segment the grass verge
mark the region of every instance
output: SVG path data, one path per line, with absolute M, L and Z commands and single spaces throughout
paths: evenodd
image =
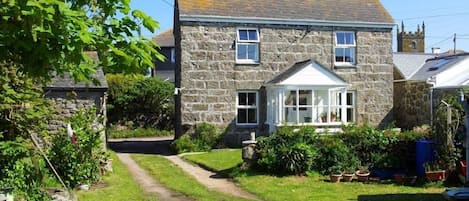
M 155 129 L 153 128 L 137 128 L 133 129 L 117 130 L 115 128 L 111 127 L 112 128 L 108 128 L 108 138 L 114 139 L 119 138 L 126 138 L 147 137 L 169 136 L 173 135 L 173 131 Z
M 108 172 L 102 179 L 102 183 L 92 186 L 89 191 L 77 191 L 78 200 L 95 201 L 102 201 L 106 200 L 121 201 L 135 200 L 142 201 L 152 201 L 157 200 L 155 195 L 146 194 L 136 181 L 132 177 L 126 167 L 121 163 L 117 157 L 114 152 L 111 152 L 111 157 L 113 160 L 113 172 Z
M 395 200 L 418 201 L 434 201 L 445 200 L 441 194 L 445 189 L 441 187 L 414 187 L 391 184 L 348 182 L 342 182 L 337 184 L 328 182 L 328 178 L 318 174 L 312 174 L 304 177 L 296 176 L 276 176 L 268 175 L 252 172 L 241 172 L 238 167 L 241 160 L 241 156 L 240 151 L 223 151 L 218 151 L 195 155 L 185 155 L 184 159 L 216 171 L 221 171 L 234 177 L 242 188 L 255 194 L 266 200 L 272 201 L 293 200 L 300 200 L 342 201 L 356 200 L 359 201 L 388 201 Z
M 161 183 L 165 186 L 177 192 L 179 192 L 192 198 L 195 200 L 206 201 L 217 201 L 221 200 L 225 201 L 229 201 L 246 200 L 244 199 L 235 197 L 212 191 L 207 188 L 198 182 L 192 177 L 184 172 L 179 167 L 168 160 L 160 156 L 152 155 L 146 155 L 138 154 L 136 155 L 132 155 L 132 157 L 137 163 L 141 167 L 147 171 L 153 178 Z

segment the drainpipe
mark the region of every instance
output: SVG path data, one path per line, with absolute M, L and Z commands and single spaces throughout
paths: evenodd
M 436 81 L 434 76 L 431 76 L 431 77 L 427 79 L 426 83 L 432 86 L 430 88 L 429 90 L 430 100 L 430 126 L 433 126 L 433 94 L 434 88 Z
M 432 87 L 434 86 L 430 87 L 430 126 L 433 127 L 433 94 L 434 88 Z
M 460 94 L 460 102 L 464 108 L 466 114 L 465 117 L 466 135 L 465 145 L 466 155 L 466 165 L 468 161 L 469 162 L 469 123 L 469 102 L 465 99 L 464 94 L 465 93 L 461 91 Z M 466 167 L 466 185 L 468 184 L 469 178 L 469 168 Z

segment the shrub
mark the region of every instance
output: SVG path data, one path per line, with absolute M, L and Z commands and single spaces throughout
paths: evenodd
M 43 91 L 39 84 L 23 73 L 18 71 L 18 67 L 2 62 L 0 62 L 0 84 L 1 88 L 0 93 L 0 188 L 7 187 L 14 187 L 14 193 L 17 198 L 23 200 L 48 200 L 47 195 L 41 190 L 42 184 L 42 178 L 46 171 L 42 157 L 35 151 L 32 143 L 29 139 L 31 134 L 35 134 L 42 137 L 47 137 L 46 128 L 46 123 L 51 111 L 49 106 L 49 102 L 42 97 Z
M 41 190 L 43 177 L 46 174 L 45 163 L 40 155 L 35 153 L 32 143 L 18 137 L 15 141 L 0 141 L 0 163 L 2 166 L 0 169 L 0 188 L 7 187 L 13 187 L 15 196 L 18 198 L 23 198 L 26 200 L 49 200 L 47 194 Z
M 358 125 L 348 125 L 342 127 L 343 133 L 338 135 L 358 158 L 361 165 L 373 168 L 404 168 L 411 169 L 415 168 L 414 160 L 415 162 L 415 140 L 424 139 L 428 137 L 428 129 L 424 127 L 420 127 L 410 131 L 398 132 L 391 129 L 381 130 L 369 125 L 356 126 Z
M 217 145 L 220 141 L 220 134 L 217 130 L 215 126 L 207 123 L 202 123 L 200 124 L 196 124 L 195 127 L 194 132 L 187 134 L 182 136 L 176 140 L 171 144 L 171 148 L 177 153 L 189 152 L 204 151 L 209 151 Z
M 120 122 L 131 121 L 138 127 L 150 127 L 162 129 L 167 129 L 172 128 L 174 113 L 173 99 L 174 85 L 158 78 L 144 78 L 127 75 L 107 75 L 107 78 L 110 90 L 109 105 L 109 123 L 119 124 Z
M 96 129 L 96 121 L 97 119 L 95 110 L 81 110 L 70 118 L 70 122 L 76 137 L 76 142 L 73 142 L 66 133 L 53 136 L 52 145 L 49 152 L 49 158 L 68 187 L 74 187 L 81 184 L 89 184 L 98 181 L 100 172 L 100 162 L 105 156 L 102 149 L 101 131 Z
M 357 168 L 358 166 L 356 157 L 354 153 L 345 145 L 343 141 L 336 136 L 324 136 L 320 141 L 319 146 L 319 150 L 318 152 L 320 157 L 315 160 L 316 162 L 314 166 L 317 171 L 321 173 L 326 175 L 331 173 L 330 168 L 335 166 L 343 169 Z
M 298 174 L 296 175 L 304 174 L 312 169 L 313 163 L 317 155 L 317 150 L 316 148 L 318 140 L 318 136 L 313 127 L 279 127 L 277 133 L 267 137 L 262 137 L 258 138 L 258 143 L 256 149 L 259 155 L 259 158 L 257 164 L 259 168 L 271 173 L 290 174 Z

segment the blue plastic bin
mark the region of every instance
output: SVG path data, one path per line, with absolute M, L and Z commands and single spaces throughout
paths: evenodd
M 434 142 L 430 140 L 418 140 L 416 143 L 416 168 L 417 174 L 422 175 L 426 174 L 425 173 L 424 163 L 434 160 L 435 157 Z

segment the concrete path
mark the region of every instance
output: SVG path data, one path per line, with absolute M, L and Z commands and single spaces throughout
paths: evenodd
M 137 163 L 131 158 L 129 154 L 125 153 L 118 153 L 117 155 L 119 159 L 123 164 L 127 166 L 134 179 L 134 180 L 138 182 L 145 192 L 150 193 L 157 193 L 158 200 L 167 201 L 188 201 L 192 200 L 185 196 L 166 188 L 159 183 L 154 181 L 141 167 L 139 167 Z
M 175 155 L 171 156 L 164 156 L 169 160 L 179 166 L 182 170 L 191 175 L 200 183 L 206 186 L 208 189 L 220 192 L 238 197 L 254 200 L 260 200 L 258 197 L 243 190 L 237 186 L 231 181 L 229 179 L 220 177 L 217 173 L 209 171 L 193 165 L 181 159 L 180 156 Z
M 233 183 L 230 179 L 220 177 L 217 173 L 209 171 L 184 161 L 180 156 L 171 154 L 169 147 L 173 137 L 157 137 L 153 138 L 143 138 L 121 139 L 113 139 L 108 141 L 109 147 L 116 152 L 119 158 L 127 166 L 134 177 L 142 186 L 144 188 L 151 192 L 158 193 L 159 199 L 172 201 L 173 200 L 189 200 L 189 199 L 167 189 L 163 186 L 155 181 L 141 168 L 130 158 L 129 153 L 140 153 L 161 155 L 177 165 L 184 171 L 195 178 L 200 183 L 204 185 L 209 189 L 238 197 L 254 200 L 260 200 L 258 197 L 241 189 Z

